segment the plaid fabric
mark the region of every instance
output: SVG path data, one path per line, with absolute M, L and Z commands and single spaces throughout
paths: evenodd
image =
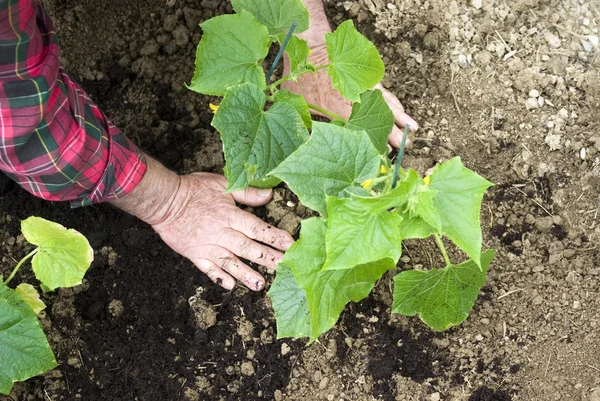
M 0 169 L 34 195 L 53 201 L 70 200 L 73 207 L 114 199 L 130 192 L 141 180 L 146 170 L 146 164 L 142 152 L 119 130 L 110 122 L 77 84 L 70 80 L 60 65 L 58 40 L 52 23 L 39 4 L 33 0 L 0 0 Z

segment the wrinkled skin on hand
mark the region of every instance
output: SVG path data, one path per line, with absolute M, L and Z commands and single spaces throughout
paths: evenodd
M 230 290 L 234 288 L 237 279 L 250 289 L 258 291 L 264 288 L 265 280 L 259 273 L 240 260 L 242 258 L 263 266 L 273 272 L 283 255 L 280 251 L 286 251 L 294 241 L 288 232 L 278 229 L 236 206 L 236 202 L 252 206 L 259 206 L 268 202 L 272 196 L 272 191 L 252 188 L 229 194 L 225 193 L 227 183 L 225 177 L 208 173 L 196 173 L 180 177 L 181 182 L 166 215 L 152 226 L 165 242 L 174 250 L 191 261 L 214 282 L 226 289 Z

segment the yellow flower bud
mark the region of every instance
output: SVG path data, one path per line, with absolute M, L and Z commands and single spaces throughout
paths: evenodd
M 369 190 L 372 188 L 374 183 L 372 179 L 366 179 L 361 185 L 364 189 Z
M 430 183 L 430 178 L 429 176 L 425 176 L 423 179 L 424 183 L 427 185 L 431 184 Z
M 384 166 L 386 165 L 381 165 L 380 170 L 380 174 L 385 175 L 383 174 L 387 174 L 388 171 L 386 167 Z
M 219 105 L 215 105 L 211 103 L 209 103 L 209 107 L 213 114 L 215 114 L 219 107 Z

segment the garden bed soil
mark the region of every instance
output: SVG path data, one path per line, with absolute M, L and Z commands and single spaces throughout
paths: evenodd
M 41 318 L 60 365 L 56 370 L 16 385 L 11 395 L 0 400 L 106 400 L 110 401 L 223 400 L 600 400 L 600 287 L 598 239 L 600 171 L 600 51 L 583 47 L 584 35 L 598 35 L 600 6 L 597 2 L 572 0 L 400 1 L 363 0 L 352 2 L 325 1 L 333 26 L 350 17 L 378 47 L 388 68 L 384 85 L 398 95 L 411 115 L 422 125 L 404 163 L 422 172 L 458 154 L 466 165 L 497 184 L 486 194 L 482 209 L 484 246 L 498 252 L 470 319 L 445 333 L 433 333 L 417 319 L 390 314 L 392 275 L 383 277 L 368 300 L 349 305 L 334 328 L 309 347 L 304 340 L 277 340 L 274 316 L 266 292 L 255 293 L 239 288 L 229 293 L 213 285 L 186 260 L 173 253 L 148 226 L 106 204 L 71 210 L 68 205 L 35 199 L 5 177 L 0 177 L 0 274 L 6 274 L 29 249 L 19 232 L 19 221 L 32 214 L 53 220 L 86 234 L 95 250 L 95 260 L 82 286 L 43 295 L 48 307 Z M 197 23 L 231 10 L 229 3 L 218 0 L 45 0 L 62 41 L 62 63 L 112 119 L 147 152 L 180 174 L 195 171 L 222 172 L 223 160 L 219 136 L 210 126 L 209 98 L 188 91 L 184 85 L 192 77 L 195 47 L 202 35 Z M 287 189 L 280 187 L 271 205 L 251 210 L 269 222 L 296 233 L 299 221 L 308 213 Z M 427 241 L 407 241 L 400 268 L 439 267 L 441 260 Z M 34 280 L 30 273 L 22 272 L 18 279 Z

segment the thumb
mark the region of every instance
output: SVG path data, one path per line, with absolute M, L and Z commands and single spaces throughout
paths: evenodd
M 261 206 L 267 203 L 272 197 L 272 189 L 260 189 L 252 187 L 249 187 L 244 190 L 231 193 L 231 194 L 236 202 L 250 206 Z

